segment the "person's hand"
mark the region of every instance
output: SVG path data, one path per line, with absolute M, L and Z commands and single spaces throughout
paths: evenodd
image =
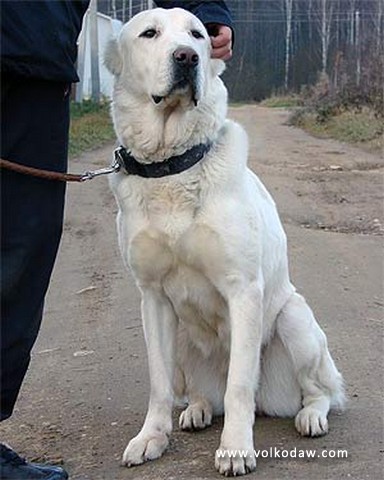
M 232 31 L 230 27 L 224 25 L 214 24 L 209 24 L 207 27 L 211 40 L 212 48 L 211 57 L 214 58 L 224 60 L 224 61 L 229 60 L 232 56 Z

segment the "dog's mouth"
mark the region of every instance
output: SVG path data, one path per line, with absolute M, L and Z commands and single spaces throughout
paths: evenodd
M 180 97 L 187 98 L 187 96 L 195 107 L 198 105 L 198 99 L 196 91 L 192 89 L 188 88 L 183 90 L 177 89 L 173 90 L 168 94 L 164 96 L 152 95 L 152 99 L 155 105 L 158 105 L 162 103 L 172 104 L 180 100 Z
M 153 94 L 152 99 L 155 105 L 160 105 L 162 102 L 168 104 L 173 103 L 178 100 L 182 99 L 186 99 L 188 103 L 192 103 L 196 107 L 200 98 L 196 75 L 181 75 L 179 76 L 175 76 L 172 82 L 170 87 L 165 95 L 161 95 Z

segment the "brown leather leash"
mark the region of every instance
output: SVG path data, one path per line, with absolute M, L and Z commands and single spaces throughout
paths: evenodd
M 10 170 L 23 174 L 45 179 L 66 182 L 83 182 L 87 180 L 90 180 L 98 176 L 118 172 L 120 169 L 120 164 L 115 160 L 109 167 L 91 171 L 87 171 L 82 174 L 63 173 L 35 168 L 19 164 L 8 160 L 0 159 L 0 168 L 4 168 Z

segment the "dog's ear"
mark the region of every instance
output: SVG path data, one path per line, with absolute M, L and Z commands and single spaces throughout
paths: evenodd
M 218 76 L 219 76 L 225 71 L 226 65 L 225 67 L 225 62 L 219 59 L 211 59 L 210 62 L 211 72 L 213 77 Z
M 123 62 L 118 43 L 116 38 L 111 38 L 107 43 L 104 53 L 104 63 L 108 70 L 114 75 L 118 75 L 121 73 L 122 69 Z

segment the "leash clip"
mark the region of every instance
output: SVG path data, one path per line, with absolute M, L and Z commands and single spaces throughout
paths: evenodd
M 107 175 L 112 173 L 116 173 L 120 170 L 121 166 L 117 159 L 115 158 L 114 162 L 108 167 L 103 168 L 96 170 L 90 171 L 86 171 L 81 177 L 81 182 L 87 181 L 99 176 L 103 175 Z

